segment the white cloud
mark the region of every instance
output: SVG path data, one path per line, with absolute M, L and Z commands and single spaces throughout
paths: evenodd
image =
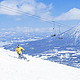
M 61 15 L 55 18 L 55 20 L 80 20 L 80 9 L 74 8 L 68 11 L 69 12 L 64 13 Z
M 46 20 L 50 20 L 54 19 L 52 18 L 50 10 L 52 9 L 52 4 L 48 5 L 45 4 L 40 2 L 41 3 L 37 2 L 35 1 L 37 0 L 5 0 L 1 2 L 0 3 L 0 14 L 13 15 L 22 15 L 26 13 L 30 15 L 30 16 L 33 15 L 39 16 L 43 21 L 43 19 Z M 2 5 L 3 5 L 3 6 L 2 7 Z M 20 13 L 20 11 L 21 11 L 21 12 Z

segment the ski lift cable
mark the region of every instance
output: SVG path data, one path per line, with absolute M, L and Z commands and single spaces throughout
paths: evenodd
M 22 14 L 23 12 L 24 14 L 24 16 L 33 16 L 35 18 L 40 19 L 40 17 L 38 16 L 32 15 L 21 10 L 18 10 L 13 8 L 6 6 L 5 6 L 1 4 L 0 8 L 1 7 L 5 7 L 3 8 L 13 12 L 17 12 L 16 11 L 17 10 L 18 13 Z M 53 21 L 47 21 L 45 22 L 52 23 L 53 22 L 60 25 L 65 25 L 70 27 L 71 26 L 61 23 L 57 22 L 52 20 Z M 43 18 L 42 18 L 43 20 L 45 19 Z M 54 26 L 54 28 L 55 28 L 55 27 Z
M 4 7 L 2 8 L 12 12 L 16 12 L 14 9 L 10 9 L 6 7 Z M 20 14 L 23 12 L 18 12 L 17 10 L 17 13 L 21 13 Z M 1 6 L 0 5 L 0 7 L 1 7 Z
M 18 10 L 10 7 L 6 6 L 5 6 L 1 4 L 0 8 L 1 7 L 5 7 L 3 8 L 9 9 L 9 11 L 13 11 L 14 12 L 15 11 L 16 13 L 16 10 L 18 11 L 17 12 L 22 14 L 23 12 L 25 16 L 32 16 L 39 19 L 41 18 L 38 16 L 32 15 L 21 10 Z M 68 25 L 64 24 L 51 20 L 53 21 L 45 21 L 50 23 L 54 22 L 60 25 L 65 25 L 71 27 Z M 42 19 L 44 19 L 43 17 Z
M 19 15 L 24 13 L 25 16 L 33 16 L 25 12 L 12 8 L 2 5 L 0 7 L 3 7 L 3 9 L 8 9 L 6 10 L 14 12 L 19 13 Z

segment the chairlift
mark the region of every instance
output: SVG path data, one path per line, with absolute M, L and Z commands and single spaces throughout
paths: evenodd
M 55 37 L 56 35 L 57 34 L 53 34 L 52 36 L 51 34 L 51 37 Z
M 64 39 L 63 38 L 59 36 L 58 38 L 60 39 Z
M 52 21 L 52 22 L 53 32 L 55 28 L 55 21 Z M 57 35 L 55 33 L 51 35 L 51 37 L 55 37 Z

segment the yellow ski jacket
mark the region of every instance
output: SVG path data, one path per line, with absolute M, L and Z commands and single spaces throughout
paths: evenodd
M 17 46 L 16 51 L 19 55 L 20 54 L 22 53 L 21 49 L 22 50 L 24 51 L 25 50 L 21 47 L 18 48 Z

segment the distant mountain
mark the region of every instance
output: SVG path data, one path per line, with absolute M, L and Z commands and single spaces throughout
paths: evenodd
M 69 51 L 69 47 L 71 51 L 72 49 L 70 48 L 73 48 L 73 50 L 76 50 L 80 48 L 79 45 L 80 47 L 80 26 L 79 25 L 76 27 L 74 27 L 66 31 L 65 32 L 53 37 L 47 37 L 44 39 L 45 38 L 41 39 L 36 40 L 38 41 L 33 40 L 35 41 L 30 41 L 30 42 L 22 40 L 24 41 L 20 42 L 17 42 L 20 40 L 18 40 L 12 44 L 4 46 L 6 49 L 15 50 L 15 49 L 17 45 L 18 44 L 19 44 L 23 47 L 25 48 L 26 52 L 27 53 L 33 55 L 34 54 L 38 54 L 43 52 L 46 51 L 53 49 L 63 50 L 67 50 L 68 49 Z M 26 39 L 27 41 L 27 38 Z

